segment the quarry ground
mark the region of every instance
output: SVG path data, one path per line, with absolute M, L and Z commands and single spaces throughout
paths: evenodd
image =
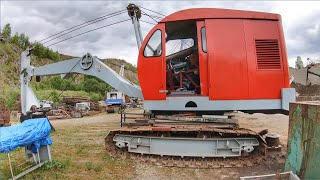
M 129 160 L 120 160 L 111 158 L 105 150 L 104 139 L 110 130 L 119 126 L 120 114 L 107 114 L 103 113 L 98 115 L 76 119 L 56 120 L 51 121 L 56 130 L 52 135 L 54 144 L 51 147 L 53 162 L 24 177 L 27 179 L 239 179 L 240 176 L 275 173 L 277 171 L 283 171 L 279 166 L 269 167 L 261 166 L 238 168 L 206 169 L 178 168 L 156 166 L 143 163 L 136 163 Z M 279 134 L 282 144 L 286 146 L 289 117 L 284 115 L 277 114 L 273 115 L 255 114 L 251 115 L 242 113 L 234 113 L 239 121 L 241 127 L 249 128 L 258 131 L 268 128 L 270 132 L 275 132 Z M 2 154 L 0 161 L 0 179 L 5 179 L 9 178 L 9 169 L 6 160 Z M 23 150 L 21 149 L 12 153 L 12 157 L 16 166 L 22 161 L 17 159 L 23 159 Z M 19 166 L 14 170 L 17 174 L 21 169 Z M 138 112 L 142 110 L 131 110 L 134 112 Z

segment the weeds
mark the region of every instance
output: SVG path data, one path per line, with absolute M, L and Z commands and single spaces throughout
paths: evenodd
M 56 159 L 54 160 L 53 160 L 50 162 L 44 164 L 43 169 L 46 170 L 52 169 L 57 170 L 66 169 L 69 165 L 70 164 L 69 160 L 60 160 Z
M 101 165 L 94 164 L 91 162 L 87 162 L 86 164 L 85 162 L 86 169 L 89 171 L 94 170 L 96 172 L 100 172 L 102 169 Z

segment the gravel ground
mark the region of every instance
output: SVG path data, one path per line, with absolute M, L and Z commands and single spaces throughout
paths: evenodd
M 233 168 L 211 169 L 172 168 L 149 165 L 149 164 L 129 162 L 130 166 L 129 170 L 125 173 L 116 171 L 108 172 L 106 177 L 117 177 L 112 179 L 239 179 L 239 176 L 265 174 L 274 173 L 278 171 L 282 171 L 282 165 L 276 165 L 272 167 L 258 166 L 247 168 Z M 51 121 L 54 127 L 58 129 L 64 129 L 70 127 L 75 127 L 79 126 L 83 130 L 69 135 L 72 137 L 77 138 L 81 136 L 83 143 L 95 144 L 102 150 L 95 150 L 99 153 L 103 152 L 104 148 L 103 139 L 96 139 L 96 132 L 103 133 L 111 129 L 119 126 L 120 114 L 101 114 L 99 115 L 75 119 L 57 120 Z M 269 129 L 269 132 L 279 133 L 282 144 L 286 146 L 288 127 L 288 116 L 277 114 L 273 115 L 257 114 L 251 115 L 239 112 L 234 114 L 236 119 L 238 119 L 241 127 L 249 128 L 253 130 L 258 131 L 265 129 Z M 72 178 L 77 179 L 82 179 L 86 175 L 79 177 L 75 174 Z M 134 110 L 134 112 L 141 112 L 141 110 Z

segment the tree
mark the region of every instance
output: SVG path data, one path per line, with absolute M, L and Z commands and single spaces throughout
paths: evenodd
M 30 44 L 29 39 L 29 37 L 22 33 L 23 34 L 20 34 L 18 43 L 19 45 L 22 49 L 26 49 Z
M 57 102 L 59 102 L 59 97 L 57 92 L 55 91 L 53 91 L 51 95 L 52 97 L 52 101 Z
M 89 92 L 97 92 L 99 89 L 99 83 L 96 79 L 90 78 L 88 78 L 84 80 L 83 87 L 84 91 Z
M 100 94 L 96 93 L 90 93 L 89 97 L 90 95 L 90 100 L 96 102 L 103 99 L 103 98 Z
M 33 54 L 41 58 L 46 58 L 56 61 L 56 62 L 60 60 L 60 56 L 58 52 L 56 50 L 56 52 L 51 49 L 48 48 L 39 43 L 34 43 L 36 44 L 32 44 L 34 45 Z
M 299 56 L 298 56 L 295 63 L 295 67 L 298 69 L 300 69 L 304 68 L 304 65 L 301 57 Z
M 2 36 L 5 38 L 10 38 L 11 36 L 11 27 L 9 23 L 5 25 L 2 31 Z
M 16 34 L 11 38 L 11 42 L 14 44 L 18 45 L 19 40 L 19 36 L 18 33 L 14 33 Z

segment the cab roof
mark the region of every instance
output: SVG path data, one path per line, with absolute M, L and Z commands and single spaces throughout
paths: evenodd
M 281 16 L 278 14 L 269 13 L 239 10 L 224 9 L 212 8 L 194 8 L 190 9 L 187 9 L 179 11 L 167 16 L 159 22 L 162 23 L 176 21 L 190 20 L 211 19 L 252 19 L 273 20 L 281 20 Z

